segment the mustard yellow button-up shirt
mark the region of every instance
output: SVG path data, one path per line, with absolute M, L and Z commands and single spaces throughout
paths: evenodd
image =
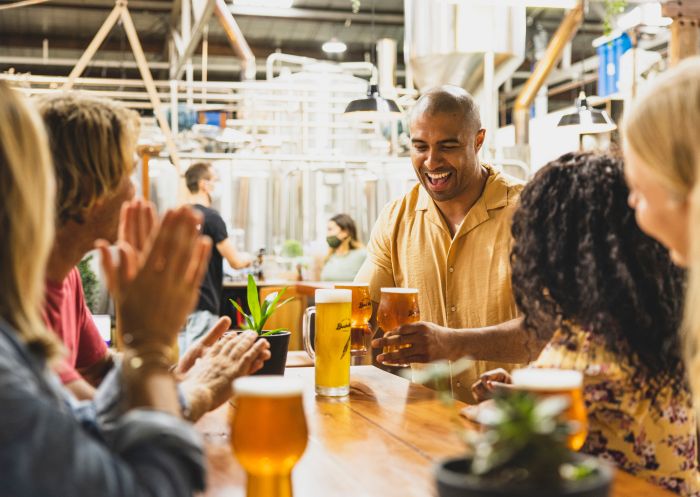
M 512 293 L 509 257 L 511 245 L 510 220 L 523 185 L 487 166 L 490 174 L 481 196 L 467 214 L 453 238 L 446 222 L 435 203 L 422 186 L 416 185 L 408 194 L 386 206 L 374 226 L 368 246 L 368 256 L 355 281 L 369 282 L 372 300 L 379 303 L 381 287 L 411 287 L 419 289 L 419 304 L 421 319 L 452 328 L 475 328 L 498 324 L 515 318 L 518 314 Z M 483 371 L 497 367 L 510 369 L 514 366 L 478 361 L 472 369 L 452 378 L 453 396 L 472 403 L 471 385 Z

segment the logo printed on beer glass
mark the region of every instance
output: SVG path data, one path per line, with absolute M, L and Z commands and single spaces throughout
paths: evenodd
M 337 322 L 336 330 L 338 331 L 346 329 L 349 329 L 351 326 L 351 321 L 352 320 L 348 319 L 347 320 L 343 320 L 338 323 Z

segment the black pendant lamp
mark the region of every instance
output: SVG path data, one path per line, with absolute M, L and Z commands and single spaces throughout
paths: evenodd
M 376 67 L 373 66 L 366 98 L 354 100 L 349 103 L 344 111 L 344 116 L 366 121 L 376 121 L 381 120 L 396 119 L 401 116 L 402 110 L 394 100 L 382 98 L 379 93 L 379 89 L 377 84 L 378 78 Z M 371 9 L 371 36 L 374 41 L 375 38 L 374 24 L 375 12 L 375 0 L 372 0 Z M 377 60 L 373 57 L 371 58 Z
M 394 100 L 382 98 L 379 93 L 378 85 L 370 83 L 368 87 L 367 97 L 362 99 L 353 100 L 347 106 L 344 112 L 345 115 L 363 120 L 375 120 L 385 118 L 395 118 L 401 115 L 402 112 L 398 104 Z
M 589 106 L 585 92 L 581 91 L 576 101 L 576 108 L 573 112 L 563 115 L 558 124 L 559 127 L 568 126 L 579 126 L 578 130 L 579 134 L 592 134 L 612 132 L 618 127 L 610 117 L 607 112 L 593 108 Z

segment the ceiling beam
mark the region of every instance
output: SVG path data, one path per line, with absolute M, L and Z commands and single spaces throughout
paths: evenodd
M 349 9 L 326 9 L 296 8 L 278 8 L 247 6 L 239 6 L 231 5 L 230 9 L 233 15 L 238 16 L 265 17 L 287 19 L 301 19 L 343 23 L 348 20 L 353 23 L 369 24 L 373 22 L 376 24 L 404 26 L 404 17 L 403 12 L 396 12 L 378 11 L 373 14 L 366 11 L 361 11 L 354 15 Z
M 289 8 L 276 8 L 249 6 L 230 6 L 231 13 L 237 16 L 291 19 L 297 20 L 301 19 L 343 23 L 347 20 L 353 23 L 364 24 L 370 24 L 374 20 L 374 24 L 402 26 L 404 22 L 403 11 L 376 11 L 374 17 L 368 10 L 362 10 L 356 14 L 352 13 L 348 2 L 348 9 L 328 9 L 299 7 Z M 63 8 L 99 10 L 110 10 L 113 6 L 113 2 L 105 2 L 98 0 L 56 0 L 35 8 L 54 9 Z M 177 7 L 172 1 L 146 0 L 129 0 L 129 9 L 133 12 L 166 12 L 172 15 Z
M 278 50 L 292 54 L 315 58 L 329 58 L 322 50 L 320 42 L 313 40 L 291 41 L 247 38 L 255 57 L 264 58 Z M 5 47 L 4 54 L 9 54 L 14 49 L 42 49 L 41 39 L 31 34 L 10 33 L 4 32 L 0 34 L 0 47 Z M 49 35 L 49 54 L 54 50 L 72 49 L 83 50 L 89 43 L 92 38 L 82 37 L 78 38 L 70 35 Z M 209 56 L 233 56 L 229 42 L 222 36 L 213 36 L 210 28 L 209 37 Z M 144 51 L 150 55 L 155 55 L 154 60 L 168 60 L 162 51 L 162 35 L 155 34 L 141 40 Z M 341 57 L 337 57 L 338 60 L 363 60 L 367 49 L 363 44 L 349 42 L 347 52 Z M 101 53 L 108 52 L 120 52 L 122 45 L 118 37 L 112 37 L 104 41 L 101 47 Z M 398 57 L 400 64 L 403 60 L 402 45 L 398 46 Z M 116 58 L 117 54 L 112 55 Z

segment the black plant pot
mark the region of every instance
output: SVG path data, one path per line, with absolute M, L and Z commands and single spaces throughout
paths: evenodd
M 291 334 L 288 330 L 277 334 L 264 337 L 260 336 L 259 335 L 258 340 L 267 340 L 270 345 L 271 358 L 266 361 L 261 369 L 253 374 L 258 375 L 284 375 L 289 342 Z
M 599 472 L 583 480 L 567 483 L 555 488 L 537 488 L 522 484 L 505 486 L 483 481 L 467 473 L 469 463 L 466 458 L 454 458 L 441 461 L 435 469 L 435 475 L 439 497 L 608 497 L 613 474 L 612 469 L 606 464 L 600 464 Z M 589 457 L 581 455 L 582 459 Z

